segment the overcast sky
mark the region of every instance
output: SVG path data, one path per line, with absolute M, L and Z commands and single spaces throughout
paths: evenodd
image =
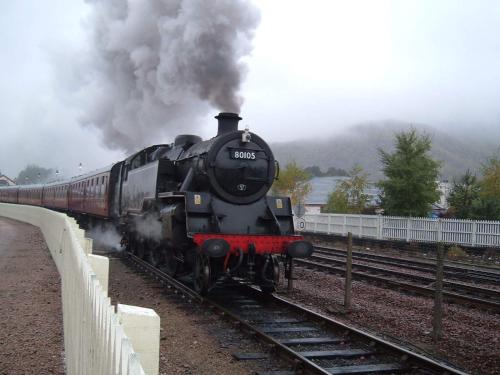
M 361 122 L 394 119 L 449 128 L 483 124 L 500 127 L 500 1 L 421 0 L 409 1 L 255 0 L 261 19 L 253 43 L 253 51 L 246 59 L 248 72 L 240 93 L 244 100 L 241 112 L 245 124 L 270 142 L 333 134 L 348 126 Z M 82 56 L 90 37 L 89 6 L 81 0 L 19 0 L 0 2 L 0 171 L 13 177 L 29 163 L 60 169 L 68 176 L 77 173 L 80 161 L 87 170 L 106 165 L 123 157 L 123 152 L 109 150 L 102 144 L 99 132 L 93 128 L 82 128 L 77 121 L 83 110 L 70 94 L 73 87 L 71 61 Z M 206 138 L 214 135 L 217 125 L 210 118 L 219 111 L 214 108 L 206 113 L 207 122 L 199 127 L 199 134 Z M 157 141 L 170 142 L 171 138 Z

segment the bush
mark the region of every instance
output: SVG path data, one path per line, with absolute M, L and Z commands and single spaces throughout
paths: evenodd
M 461 247 L 456 245 L 453 245 L 449 247 L 447 251 L 446 256 L 449 259 L 462 259 L 467 258 L 468 255 L 467 254 Z

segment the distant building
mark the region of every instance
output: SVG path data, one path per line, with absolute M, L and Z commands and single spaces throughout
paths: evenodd
M 315 177 L 310 180 L 311 187 L 311 191 L 305 200 L 305 205 L 306 213 L 311 214 L 320 213 L 322 209 L 327 203 L 329 194 L 335 190 L 337 186 L 337 184 L 344 180 L 348 179 L 349 177 L 329 176 L 327 177 Z M 376 206 L 380 203 L 379 199 L 380 189 L 373 184 L 369 184 L 369 186 L 365 191 L 368 197 L 368 206 Z
M 449 207 L 448 200 L 452 188 L 452 184 L 445 180 L 441 182 L 437 180 L 438 190 L 440 196 L 439 200 L 432 205 L 432 210 L 431 217 L 440 217 L 445 214 Z
M 15 182 L 6 176 L 2 174 L 0 174 L 0 186 L 11 186 L 16 185 Z
M 308 214 L 313 214 L 320 213 L 327 202 L 329 194 L 335 190 L 338 183 L 344 180 L 348 179 L 348 177 L 315 177 L 310 180 L 311 187 L 311 191 L 305 200 L 305 212 Z M 432 212 L 431 216 L 437 217 L 442 215 L 447 210 L 449 206 L 447 201 L 452 187 L 448 181 L 438 182 L 438 189 L 440 193 L 440 199 L 432 205 Z M 374 183 L 370 183 L 368 187 L 365 189 L 365 193 L 368 197 L 368 202 L 367 206 L 372 207 L 380 207 L 380 199 L 381 189 L 377 187 Z
M 438 190 L 440 194 L 440 198 L 437 204 L 444 209 L 448 209 L 449 208 L 448 201 L 449 195 L 452 189 L 452 184 L 446 180 L 441 182 L 438 181 Z

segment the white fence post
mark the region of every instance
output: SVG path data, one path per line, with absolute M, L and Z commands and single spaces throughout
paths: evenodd
M 371 236 L 381 240 L 392 239 L 411 241 L 437 242 L 438 241 L 462 245 L 481 246 L 500 246 L 500 221 L 478 221 L 446 219 L 418 218 L 400 217 L 385 217 L 378 214 L 376 224 L 376 234 L 372 225 L 373 220 L 362 221 L 369 216 L 361 215 L 324 214 L 306 215 L 306 226 L 316 233 L 319 225 L 328 225 L 327 233 L 346 235 L 348 231 L 347 223 L 349 218 L 359 218 L 359 237 Z M 348 227 L 350 231 L 357 224 L 353 224 Z
M 81 374 L 145 375 L 143 368 L 148 370 L 148 374 L 156 375 L 158 371 L 159 355 L 159 317 L 151 309 L 135 308 L 143 314 L 135 314 L 134 327 L 140 327 L 141 335 L 131 330 L 132 344 L 122 329 L 107 293 L 109 270 L 109 258 L 92 255 L 92 241 L 85 238 L 85 233 L 77 227 L 76 222 L 64 214 L 33 206 L 0 203 L 0 215 L 29 223 L 40 228 L 61 277 L 61 286 L 66 370 L 68 375 Z M 145 362 L 139 362 L 137 356 L 132 349 L 132 345 L 137 348 Z M 144 335 L 150 337 L 145 350 Z
M 107 293 L 108 291 L 109 269 L 109 258 L 102 256 L 94 255 L 89 253 L 88 259 L 92 268 L 97 276 L 98 279 L 103 289 Z
M 474 220 L 472 223 L 471 243 L 472 246 L 475 246 L 477 241 L 476 239 L 477 229 L 477 221 Z
M 381 240 L 383 236 L 383 219 L 382 215 L 376 215 L 378 216 L 377 221 L 378 228 L 377 235 L 377 239 Z
M 84 238 L 85 242 L 84 251 L 86 255 L 92 254 L 93 244 L 93 240 L 90 238 Z
M 138 354 L 142 364 L 145 374 L 150 375 L 157 375 L 159 370 L 159 346 L 160 324 L 160 318 L 154 311 L 150 309 L 118 304 L 117 311 L 120 322 L 122 323 L 125 334 L 131 339 L 134 352 Z

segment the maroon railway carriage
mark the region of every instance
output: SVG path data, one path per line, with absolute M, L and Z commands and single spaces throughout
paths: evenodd
M 18 203 L 18 196 L 19 188 L 16 186 L 11 186 L 7 187 L 0 187 L 0 202 L 11 203 Z
M 42 205 L 45 207 L 64 211 L 68 210 L 68 199 L 69 183 L 53 183 L 45 186 L 43 192 Z
M 43 185 L 31 185 L 24 187 L 20 186 L 18 196 L 18 203 L 21 204 L 29 205 L 42 206 Z
M 42 206 L 47 208 L 54 209 L 99 217 L 108 218 L 110 210 L 109 203 L 109 197 L 110 175 L 111 167 L 109 167 L 80 176 L 74 178 L 70 181 L 55 182 L 45 185 L 22 185 L 14 187 L 0 187 L 0 202 Z
M 82 176 L 75 177 L 69 184 L 68 207 L 71 212 L 93 215 L 106 218 L 109 217 L 110 208 L 109 205 L 109 193 L 111 166 Z

